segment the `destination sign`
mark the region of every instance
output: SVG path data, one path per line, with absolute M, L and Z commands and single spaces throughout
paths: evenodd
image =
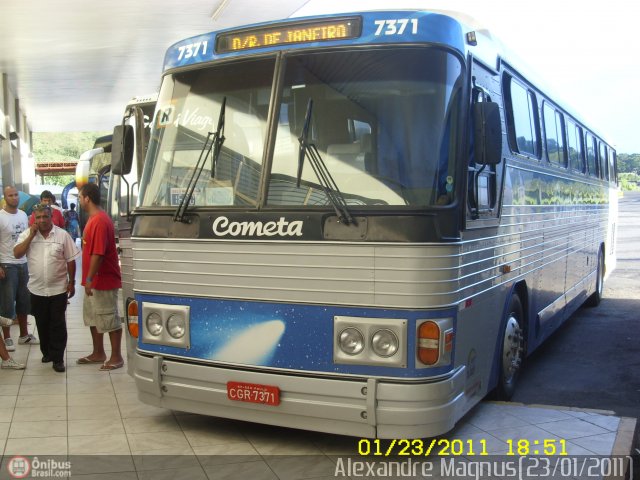
M 221 34 L 217 37 L 216 53 L 226 53 L 287 44 L 320 42 L 356 38 L 361 35 L 361 20 L 358 16 L 344 19 L 327 21 L 328 20 L 290 24 L 282 26 L 269 26 Z

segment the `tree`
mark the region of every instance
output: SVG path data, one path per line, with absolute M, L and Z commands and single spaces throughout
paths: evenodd
M 620 188 L 625 191 L 633 191 L 639 189 L 640 181 L 640 175 L 633 173 L 619 173 L 618 177 Z
M 33 137 L 33 151 L 36 161 L 45 162 L 63 162 L 76 161 L 82 153 L 92 148 L 96 139 L 111 132 L 34 132 Z
M 626 154 L 622 153 L 617 155 L 617 165 L 619 173 L 640 173 L 640 153 L 632 154 Z
M 34 132 L 33 137 L 33 154 L 37 162 L 68 162 L 77 161 L 82 153 L 92 148 L 96 139 L 101 136 L 105 135 L 110 132 Z M 65 186 L 74 180 L 75 174 L 68 174 L 64 175 L 46 175 L 46 183 L 52 185 Z

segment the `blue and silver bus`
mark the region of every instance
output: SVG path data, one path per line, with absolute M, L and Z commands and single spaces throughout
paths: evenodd
M 525 359 L 584 302 L 599 304 L 604 280 L 615 266 L 616 154 L 610 143 L 550 91 L 543 88 L 506 55 L 488 33 L 451 14 L 399 9 L 293 19 L 209 33 L 176 43 L 167 52 L 132 228 L 133 284 L 129 328 L 137 343 L 131 362 L 141 402 L 165 408 L 288 427 L 366 437 L 427 437 L 443 433 L 489 393 L 510 398 Z
M 150 135 L 150 127 L 157 98 L 157 93 L 133 97 L 126 106 L 124 112 L 121 123 L 114 128 L 108 189 L 107 204 L 105 209 L 113 221 L 114 225 L 122 279 L 122 299 L 133 298 L 132 268 L 131 217 L 131 211 L 137 202 L 140 178 Z M 129 336 L 125 338 L 128 356 L 133 357 L 136 346 L 136 338 Z M 128 363 L 129 373 L 133 375 L 133 362 Z M 120 306 L 122 313 L 126 315 L 126 304 Z M 123 161 L 126 156 L 127 160 Z

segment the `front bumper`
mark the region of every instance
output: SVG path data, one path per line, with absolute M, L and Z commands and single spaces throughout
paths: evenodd
M 313 377 L 282 373 L 247 371 L 214 366 L 187 363 L 156 356 L 152 357 L 136 354 L 134 377 L 137 385 L 139 398 L 144 403 L 159 407 L 187 412 L 336 434 L 374 438 L 420 438 L 437 436 L 451 430 L 456 422 L 470 407 L 464 394 L 465 367 L 458 368 L 444 379 L 427 383 L 392 383 L 387 380 Z M 280 390 L 280 405 L 274 406 L 234 401 L 227 398 L 227 381 L 242 382 L 277 386 Z

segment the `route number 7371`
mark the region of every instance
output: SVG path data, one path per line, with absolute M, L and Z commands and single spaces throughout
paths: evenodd
M 200 55 L 200 49 L 202 50 L 201 54 L 203 55 L 206 54 L 207 46 L 208 41 L 203 41 L 185 45 L 178 47 L 179 52 L 178 61 L 184 59 L 188 59 Z
M 378 20 L 374 22 L 377 27 L 375 34 L 376 36 L 385 35 L 402 35 L 410 24 L 410 34 L 418 34 L 418 19 L 413 19 L 400 19 Z

